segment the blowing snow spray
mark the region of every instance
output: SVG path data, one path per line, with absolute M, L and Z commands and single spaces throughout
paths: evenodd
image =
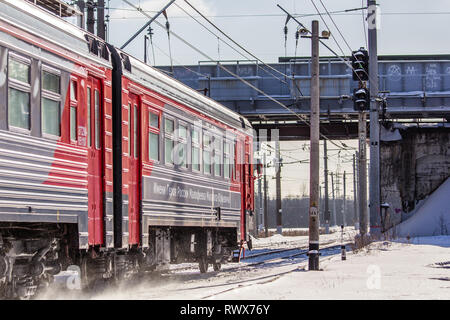
M 344 225 L 341 225 L 341 260 L 346 260 L 346 250 L 345 246 L 343 242 L 343 237 Z

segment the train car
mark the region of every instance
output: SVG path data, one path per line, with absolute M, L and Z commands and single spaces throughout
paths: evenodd
M 114 248 L 113 233 L 113 218 L 112 197 L 113 192 L 112 151 L 108 146 L 112 145 L 111 127 L 112 123 L 112 64 L 107 46 L 82 30 L 28 1 L 2 1 L 0 3 L 0 275 L 0 296 L 15 297 L 28 297 L 33 295 L 39 285 L 49 281 L 63 268 L 71 264 L 81 265 L 90 247 Z
M 249 122 L 225 107 L 108 44 L 104 41 L 29 1 L 19 0 L 0 0 L 0 297 L 15 298 L 29 298 L 52 281 L 54 275 L 74 264 L 79 267 L 83 286 L 87 287 L 98 281 L 122 278 L 139 271 L 165 269 L 169 263 L 198 262 L 201 272 L 206 272 L 210 263 L 216 270 L 245 242 L 253 208 L 252 130 Z M 71 9 L 59 7 L 59 15 L 71 16 Z
M 114 154 L 115 176 L 123 184 L 114 184 L 120 189 L 115 200 L 116 212 L 122 212 L 122 218 L 115 220 L 116 235 L 116 247 L 143 246 L 148 265 L 159 268 L 172 262 L 198 261 L 202 272 L 206 271 L 209 262 L 218 271 L 224 258 L 230 255 L 240 241 L 246 241 L 246 222 L 253 208 L 252 128 L 248 122 L 225 107 L 137 60 L 111 47 L 113 59 L 119 67 L 113 70 L 113 88 L 116 93 L 121 92 L 121 100 L 115 99 L 117 103 L 113 108 L 118 114 L 114 118 L 118 127 L 122 123 L 121 139 L 113 139 L 118 145 Z M 117 174 L 121 164 L 122 178 Z

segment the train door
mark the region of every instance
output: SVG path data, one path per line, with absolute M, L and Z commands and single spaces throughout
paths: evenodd
M 251 152 L 250 144 L 248 140 L 246 140 L 244 146 L 244 163 L 243 168 L 244 188 L 245 202 L 244 200 L 245 212 L 245 231 L 246 235 L 250 230 L 253 230 L 253 223 L 254 225 L 253 216 L 253 211 L 252 213 L 253 208 L 252 204 L 253 198 L 253 177 L 251 160 L 251 156 L 250 152 Z
M 134 94 L 129 94 L 129 141 L 130 145 L 128 185 L 129 189 L 129 245 L 139 244 L 140 228 L 140 204 L 141 198 L 140 193 L 141 171 L 141 149 L 140 151 L 141 141 L 140 108 L 139 97 Z
M 89 245 L 96 245 L 103 244 L 103 193 L 104 189 L 103 156 L 102 148 L 103 140 L 103 128 L 102 124 L 103 114 L 102 93 L 100 80 L 89 76 L 87 83 L 87 89 L 86 102 L 88 141 L 87 140 L 88 156 L 88 197 L 89 215 Z

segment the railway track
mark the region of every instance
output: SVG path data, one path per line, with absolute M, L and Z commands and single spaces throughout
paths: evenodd
M 262 256 L 275 254 L 280 253 L 287 252 L 295 250 L 303 250 L 307 249 L 307 246 L 300 246 L 302 247 L 298 247 L 279 249 L 271 250 L 264 252 L 253 254 L 248 255 L 243 258 L 240 259 L 242 260 L 246 260 Z M 336 241 L 328 241 L 328 242 L 321 244 L 324 245 L 326 245 L 325 246 L 335 242 Z
M 238 285 L 210 294 L 201 298 L 202 299 L 207 299 L 214 298 L 221 294 L 255 285 L 259 285 L 272 282 L 278 279 L 283 276 L 299 270 L 305 270 L 308 263 L 301 263 L 293 268 L 286 271 L 276 273 L 267 275 L 261 277 L 248 279 L 244 281 L 240 281 Z M 275 258 L 265 260 L 253 263 L 247 264 L 246 267 L 259 265 L 267 263 L 273 263 L 277 261 L 281 261 L 285 259 L 290 259 L 298 257 L 307 254 L 308 250 L 304 249 L 297 253 Z M 339 253 L 342 245 L 338 245 L 334 245 L 322 248 L 320 253 L 324 256 L 319 260 L 323 262 L 331 259 L 334 255 Z M 286 249 L 281 252 L 291 251 L 293 249 Z M 351 243 L 345 243 L 346 246 Z M 273 250 L 278 252 L 282 250 L 280 250 Z M 227 269 L 228 272 L 233 270 Z M 268 256 L 271 253 L 267 253 Z
M 288 248 L 271 250 L 264 252 L 248 255 L 240 259 L 246 263 L 227 268 L 217 272 L 228 272 L 237 270 L 241 270 L 244 268 L 252 267 L 269 263 L 274 263 L 278 261 L 282 262 L 284 260 L 299 257 L 308 253 L 308 248 L 303 246 L 303 247 Z M 170 270 L 165 274 L 175 274 L 178 272 L 192 270 L 197 273 L 198 268 L 195 264 L 191 266 L 187 266 L 176 268 Z M 328 244 L 335 243 L 335 241 L 330 241 L 322 245 L 326 245 L 320 249 L 321 253 L 330 251 L 341 248 L 341 244 L 337 244 L 329 246 L 325 246 Z M 250 260 L 258 258 L 259 261 L 252 262 Z M 262 257 L 268 257 L 267 259 L 259 260 Z M 345 243 L 346 247 L 351 243 Z M 277 255 L 276 257 L 270 258 L 273 255 Z M 287 255 L 282 255 L 285 253 L 289 253 Z M 290 253 L 289 252 L 295 251 L 294 253 Z
M 308 249 L 304 247 L 278 249 L 256 254 L 249 255 L 238 264 L 233 265 L 231 264 L 225 265 L 221 271 L 210 271 L 206 273 L 199 273 L 197 264 L 192 264 L 179 268 L 175 268 L 166 273 L 156 274 L 147 274 L 135 279 L 125 280 L 119 285 L 124 288 L 131 288 L 136 287 L 141 290 L 141 283 L 149 283 L 149 291 L 141 294 L 147 297 L 154 297 L 158 296 L 160 290 L 173 294 L 173 290 L 187 292 L 191 290 L 193 293 L 197 294 L 199 299 L 208 299 L 226 292 L 253 285 L 262 284 L 276 280 L 286 274 L 297 271 L 306 269 L 307 265 L 307 255 Z M 91 292 L 83 292 L 76 290 L 66 290 L 65 294 L 71 299 L 76 299 L 81 296 L 84 299 L 88 299 L 102 295 L 102 289 Z M 331 244 L 321 248 L 321 261 L 325 261 L 340 252 L 340 245 Z M 173 283 L 184 283 L 183 288 L 179 288 L 173 289 Z M 154 292 L 151 288 L 158 288 L 158 293 Z M 202 293 L 200 292 L 206 289 L 210 291 Z M 64 291 L 57 290 L 58 294 Z M 58 287 L 59 290 L 64 287 Z M 134 292 L 134 289 L 128 289 Z

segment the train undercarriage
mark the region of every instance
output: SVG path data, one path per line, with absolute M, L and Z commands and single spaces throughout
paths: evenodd
M 143 248 L 135 246 L 124 249 L 107 249 L 93 245 L 87 250 L 78 250 L 78 231 L 76 225 L 64 224 L 20 223 L 0 223 L 0 299 L 30 299 L 53 282 L 55 275 L 64 270 L 77 270 L 78 278 L 72 283 L 76 288 L 86 290 L 97 289 L 102 285 L 113 284 L 140 274 L 165 271 L 169 269 L 169 264 L 190 263 L 198 263 L 200 273 L 208 272 L 208 268 L 211 264 L 214 271 L 219 271 L 222 264 L 231 261 L 234 250 L 238 249 L 237 233 L 235 228 L 166 227 L 149 227 L 149 244 Z

